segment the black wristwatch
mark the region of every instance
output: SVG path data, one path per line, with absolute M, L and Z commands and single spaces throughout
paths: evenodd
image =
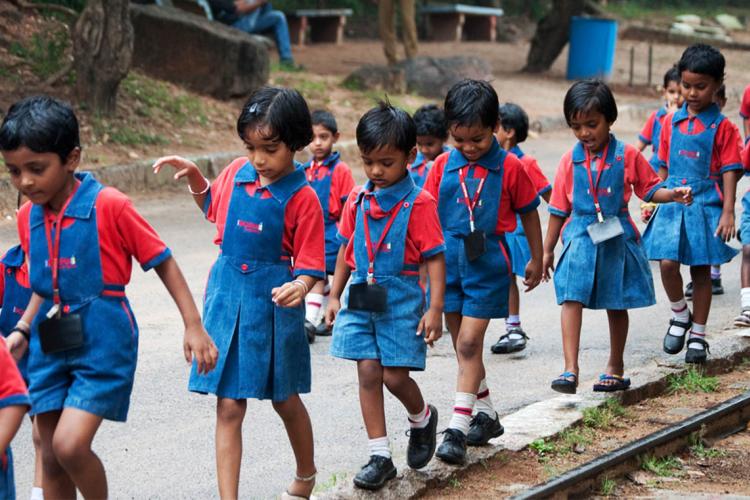
M 30 332 L 24 330 L 16 326 L 11 330 L 10 334 L 17 332 L 21 333 L 27 342 L 28 344 L 30 341 Z

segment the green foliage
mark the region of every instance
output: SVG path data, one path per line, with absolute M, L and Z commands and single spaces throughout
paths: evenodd
M 717 377 L 706 376 L 701 368 L 690 366 L 686 371 L 676 374 L 670 374 L 667 378 L 668 387 L 670 392 L 687 392 L 691 393 L 702 392 L 715 392 L 719 387 L 719 381 Z
M 583 427 L 570 427 L 561 432 L 559 436 L 559 443 L 560 441 L 559 452 L 562 454 L 567 454 L 575 451 L 575 447 L 590 445 L 593 439 L 593 432 L 591 429 Z
M 535 451 L 540 457 L 556 453 L 557 449 L 555 443 L 546 440 L 542 438 L 534 441 L 528 446 Z
M 641 468 L 646 471 L 650 472 L 660 477 L 672 477 L 680 475 L 682 468 L 682 466 L 675 456 L 669 456 L 658 458 L 651 456 L 642 457 L 641 464 Z
M 132 72 L 121 82 L 121 89 L 137 101 L 134 110 L 138 115 L 149 118 L 155 118 L 160 117 L 179 127 L 187 124 L 196 122 L 201 125 L 206 125 L 208 121 L 201 100 L 189 94 L 180 92 L 173 93 L 165 83 L 147 78 Z
M 583 422 L 584 426 L 592 428 L 602 428 L 609 427 L 616 419 L 627 415 L 627 411 L 616 398 L 608 398 L 603 404 L 598 407 L 585 408 L 583 411 Z
M 124 125 L 115 124 L 103 119 L 99 119 L 95 118 L 92 122 L 93 129 L 96 137 L 103 142 L 110 142 L 126 146 L 159 145 L 164 145 L 168 144 L 168 140 L 159 134 L 152 134 L 139 128 L 135 128 Z
M 600 493 L 604 496 L 610 496 L 612 495 L 617 484 L 615 480 L 608 478 L 603 478 L 600 487 Z
M 29 66 L 32 72 L 40 79 L 45 79 L 57 72 L 65 65 L 65 53 L 70 43 L 70 39 L 67 30 L 61 28 L 55 31 L 44 31 L 33 35 L 27 44 L 23 44 L 17 41 L 12 42 L 9 48 L 10 53 L 24 60 Z
M 458 489 L 462 487 L 462 484 L 460 480 L 456 478 L 451 478 L 449 481 L 450 486 L 455 489 Z
M 339 481 L 339 479 L 343 479 L 344 475 L 340 473 L 333 473 L 329 476 L 328 480 L 323 483 L 319 484 L 314 487 L 314 492 L 319 493 L 335 487 Z
M 747 0 L 713 0 L 709 1 L 691 0 L 610 0 L 607 4 L 605 10 L 618 17 L 629 19 L 646 19 L 655 16 L 671 17 L 682 14 L 694 14 L 704 17 L 712 17 L 717 14 L 724 12 L 740 14 L 746 13 Z

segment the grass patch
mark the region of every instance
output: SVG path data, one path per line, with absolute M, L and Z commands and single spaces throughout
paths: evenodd
M 571 427 L 561 432 L 558 439 L 560 443 L 559 449 L 559 453 L 566 454 L 574 452 L 577 447 L 586 446 L 592 443 L 593 439 L 593 432 L 591 429 L 583 427 Z
M 43 80 L 49 77 L 60 70 L 65 63 L 65 53 L 70 44 L 70 37 L 66 29 L 59 29 L 54 31 L 45 31 L 34 34 L 25 44 L 18 41 L 12 42 L 9 47 L 10 53 L 21 59 L 27 64 L 34 75 Z
M 615 480 L 608 478 L 603 478 L 600 487 L 600 493 L 604 496 L 610 496 L 612 495 L 617 484 Z
M 650 472 L 660 477 L 674 477 L 680 475 L 682 468 L 682 466 L 675 456 L 669 456 L 658 458 L 652 456 L 642 457 L 641 468 L 646 471 Z
M 144 130 L 127 126 L 121 126 L 102 119 L 95 119 L 91 122 L 94 133 L 99 140 L 104 143 L 109 142 L 126 146 L 161 145 L 165 145 L 170 142 L 164 137 L 158 134 L 153 134 Z
M 708 393 L 717 391 L 719 387 L 719 381 L 717 377 L 706 376 L 701 369 L 691 366 L 684 372 L 677 374 L 670 374 L 667 378 L 668 387 L 670 393 L 683 392 L 693 393 L 702 392 Z
M 558 451 L 556 444 L 550 441 L 540 438 L 530 443 L 529 447 L 537 453 L 541 457 L 542 457 L 556 453 Z
M 452 478 L 449 480 L 449 484 L 452 488 L 457 489 L 461 488 L 462 486 L 462 484 L 460 480 L 456 478 Z
M 332 473 L 329 477 L 324 483 L 318 484 L 315 486 L 313 491 L 317 493 L 330 489 L 336 486 L 339 481 L 339 479 L 343 478 L 343 474 Z
M 583 409 L 583 426 L 596 429 L 609 427 L 619 418 L 626 417 L 628 413 L 627 409 L 623 407 L 617 399 L 613 398 L 608 398 L 602 405 Z
M 134 107 L 135 114 L 149 118 L 162 118 L 177 126 L 183 126 L 194 121 L 201 125 L 206 125 L 208 122 L 202 102 L 199 98 L 189 94 L 180 92 L 173 92 L 165 83 L 141 76 L 131 71 L 121 84 L 121 89 L 137 102 Z
M 628 19 L 636 19 L 673 18 L 678 15 L 685 14 L 695 14 L 705 18 L 712 18 L 719 13 L 742 14 L 742 9 L 725 6 L 712 2 L 703 2 L 700 4 L 693 2 L 689 5 L 683 2 L 683 5 L 665 5 L 653 6 L 653 4 L 640 1 L 627 0 L 629 1 L 610 1 L 605 9 L 609 13 L 617 17 Z

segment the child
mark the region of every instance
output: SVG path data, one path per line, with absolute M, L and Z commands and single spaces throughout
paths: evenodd
M 235 159 L 211 185 L 193 162 L 174 156 L 160 158 L 153 166 L 157 172 L 166 164 L 178 170 L 174 178 L 186 177 L 191 193 L 208 220 L 217 224 L 217 233 L 214 242 L 220 246 L 220 253 L 209 274 L 205 295 L 204 325 L 220 350 L 216 371 L 206 375 L 193 368 L 188 386 L 192 392 L 217 394 L 216 456 L 219 493 L 222 498 L 237 498 L 242 451 L 242 426 L 249 398 L 272 400 L 273 407 L 283 421 L 297 461 L 296 477 L 281 498 L 308 498 L 314 486 L 316 474 L 313 453 L 313 435 L 309 416 L 299 394 L 310 392 L 311 377 L 310 352 L 304 329 L 304 298 L 311 287 L 325 276 L 324 226 L 321 208 L 314 190 L 306 183 L 304 170 L 295 168 L 294 155 L 312 141 L 311 115 L 304 99 L 296 90 L 265 87 L 253 93 L 241 111 L 236 129 L 248 151 L 248 156 Z
M 530 245 L 532 257 L 526 269 L 524 283 L 528 291 L 539 283 L 541 276 L 541 231 L 537 207 L 539 203 L 537 191 L 519 159 L 502 149 L 494 136 L 498 129 L 498 96 L 486 81 L 465 80 L 454 85 L 447 94 L 444 107 L 447 121 L 456 149 L 438 158 L 428 176 L 425 187 L 436 199 L 446 242 L 446 260 L 447 276 L 445 306 L 446 323 L 451 335 L 459 366 L 455 404 L 449 426 L 436 455 L 447 463 L 460 464 L 465 461 L 466 445 L 483 445 L 504 432 L 491 401 L 482 358 L 484 335 L 491 318 L 507 317 L 511 265 L 504 236 L 515 229 L 517 212 L 520 216 Z
M 745 89 L 741 101 L 740 112 L 740 116 L 742 120 L 743 126 L 743 130 L 746 144 L 750 139 L 750 84 Z
M 576 82 L 565 95 L 564 116 L 579 142 L 562 159 L 557 171 L 549 207 L 550 219 L 544 245 L 544 274 L 547 281 L 554 266 L 554 250 L 564 225 L 563 247 L 554 276 L 555 289 L 558 303 L 562 305 L 561 317 L 565 371 L 550 384 L 554 391 L 571 394 L 576 392 L 579 374 L 578 353 L 583 308 L 607 310 L 610 329 L 610 357 L 605 371 L 594 386 L 594 391 L 609 392 L 628 389 L 631 381 L 625 377 L 623 356 L 628 329 L 628 309 L 648 306 L 655 303 L 653 283 L 646 256 L 639 242 L 640 236 L 628 212 L 628 202 L 633 192 L 643 200 L 661 203 L 672 201 L 690 202 L 690 188 L 664 189 L 660 179 L 637 149 L 616 140 L 609 130 L 618 116 L 615 98 L 606 84 L 597 80 Z
M 13 468 L 13 460 L 10 447 L 10 443 L 21 425 L 23 418 L 30 406 L 30 402 L 25 384 L 9 351 L 3 337 L 0 341 L 0 499 L 16 499 Z
M 356 130 L 356 136 L 368 181 L 363 188 L 352 192 L 346 204 L 338 236 L 341 241 L 326 319 L 329 324 L 334 323 L 331 352 L 333 356 L 357 361 L 360 404 L 367 434 L 370 459 L 354 478 L 354 485 L 376 491 L 397 474 L 390 453 L 384 413 L 383 384 L 406 408 L 411 429 L 407 453 L 407 464 L 414 469 L 423 468 L 432 458 L 436 444 L 437 409 L 426 403 L 417 384 L 409 375 L 409 370 L 425 370 L 426 344 L 431 346 L 442 334 L 442 311 L 445 277 L 444 245 L 434 199 L 415 185 L 406 168 L 415 153 L 416 133 L 414 120 L 404 111 L 382 102 L 361 117 Z M 418 281 L 418 267 L 425 262 L 430 280 L 430 303 L 426 313 L 424 292 Z M 343 291 L 351 274 L 351 284 Z
M 686 102 L 680 109 L 665 118 L 659 146 L 660 177 L 666 179 L 667 187 L 690 186 L 697 202 L 690 207 L 672 203 L 658 208 L 644 233 L 644 246 L 650 260 L 659 260 L 663 285 L 670 302 L 672 315 L 663 345 L 665 352 L 676 355 L 684 348 L 686 333 L 690 332 L 685 359 L 686 363 L 704 363 L 707 357 L 708 344 L 705 339 L 705 328 L 711 304 L 710 266 L 729 262 L 737 252 L 725 244 L 735 233 L 734 207 L 737 172 L 741 168 L 737 130 L 720 112 L 713 99 L 724 78 L 725 59 L 719 51 L 709 45 L 695 44 L 684 51 L 678 65 L 681 76 L 681 91 Z M 685 301 L 680 264 L 689 265 L 693 284 L 693 298 L 694 310 L 692 315 Z
M 506 331 L 492 347 L 491 351 L 496 354 L 506 354 L 516 352 L 525 349 L 528 337 L 521 326 L 520 313 L 520 295 L 515 276 L 524 276 L 526 267 L 531 258 L 531 252 L 523 230 L 523 226 L 518 214 L 515 231 L 505 234 L 510 254 L 513 275 L 510 283 L 509 306 L 509 315 L 506 319 Z M 548 180 L 541 170 L 535 158 L 524 153 L 518 145 L 527 139 L 529 122 L 527 113 L 518 105 L 511 103 L 506 103 L 499 108 L 499 125 L 496 135 L 497 140 L 503 149 L 514 154 L 520 160 L 533 183 L 538 195 L 548 202 L 550 198 L 551 186 Z
M 185 325 L 184 352 L 187 360 L 194 356 L 203 372 L 214 368 L 216 350 L 203 328 L 191 294 L 170 251 L 122 192 L 103 186 L 89 173 L 76 173 L 81 154 L 77 117 L 69 106 L 49 97 L 36 95 L 13 104 L 0 127 L 0 150 L 14 186 L 30 200 L 18 212 L 18 226 L 21 245 L 27 256 L 32 299 L 6 341 L 17 358 L 29 349 L 28 369 L 32 406 L 41 439 L 44 493 L 48 498 L 75 498 L 77 488 L 84 498 L 107 498 L 108 490 L 105 469 L 90 447 L 102 420 L 126 421 L 136 365 L 138 332 L 124 289 L 130 278 L 131 260 L 134 256 L 146 270 L 154 268 L 177 304 Z
M 680 91 L 680 75 L 676 66 L 672 66 L 664 75 L 663 80 L 663 94 L 664 104 L 657 110 L 651 113 L 644 126 L 640 134 L 636 143 L 636 147 L 641 153 L 648 145 L 652 145 L 652 155 L 649 161 L 655 172 L 658 172 L 659 167 L 657 154 L 660 134 L 663 124 L 664 118 L 668 113 L 676 111 L 682 105 L 682 97 Z
M 317 110 L 312 113 L 313 140 L 308 147 L 313 155 L 312 159 L 303 166 L 308 182 L 314 189 L 322 207 L 325 226 L 326 276 L 333 276 L 339 244 L 336 238 L 337 229 L 341 216 L 343 205 L 355 184 L 350 168 L 341 160 L 339 152 L 333 152 L 333 148 L 339 137 L 336 120 L 332 114 L 326 111 Z M 314 340 L 315 335 L 326 336 L 331 335 L 331 329 L 326 324 L 323 317 L 327 304 L 330 288 L 326 279 L 317 281 L 306 297 L 305 313 L 305 326 L 309 339 Z
M 414 114 L 413 118 L 416 126 L 417 140 L 417 153 L 415 159 L 409 166 L 409 172 L 418 187 L 422 187 L 434 160 L 441 154 L 450 150 L 446 143 L 448 136 L 448 132 L 443 110 L 433 104 L 421 106 Z
M 735 325 L 741 327 L 750 327 L 750 188 L 743 194 L 742 205 L 743 209 L 738 237 L 742 244 L 741 286 L 741 312 L 734 320 Z M 750 142 L 743 147 L 741 154 L 742 163 L 746 174 L 750 171 Z

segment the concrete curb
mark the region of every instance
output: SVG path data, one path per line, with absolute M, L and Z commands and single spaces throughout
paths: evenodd
M 580 421 L 586 408 L 599 406 L 607 399 L 608 395 L 598 395 L 590 391 L 592 380 L 579 383 L 579 388 L 585 391 L 575 395 L 563 395 L 529 405 L 513 413 L 502 417 L 505 434 L 499 438 L 492 440 L 489 446 L 482 448 L 470 448 L 466 464 L 460 467 L 450 466 L 435 459 L 424 469 L 417 471 L 408 468 L 405 463 L 398 463 L 399 475 L 381 490 L 373 493 L 354 488 L 349 477 L 333 489 L 316 494 L 318 499 L 392 499 L 415 498 L 423 494 L 430 488 L 446 484 L 454 477 L 471 467 L 493 457 L 506 450 L 521 451 L 535 440 L 556 435 Z M 618 395 L 623 404 L 630 405 L 664 393 L 668 386 L 667 377 L 687 369 L 677 356 L 674 361 L 680 360 L 678 364 L 671 365 L 657 364 L 629 370 L 629 374 L 634 381 L 634 385 L 627 391 Z M 712 353 L 705 367 L 708 373 L 720 373 L 728 370 L 750 356 L 750 331 L 725 328 L 722 332 L 711 337 Z
M 533 119 L 530 122 L 529 129 L 537 133 L 543 133 L 562 130 L 569 128 L 563 114 L 559 115 L 544 116 Z M 618 119 L 625 117 L 635 120 L 645 120 L 649 114 L 658 107 L 658 103 L 626 104 L 618 107 Z

